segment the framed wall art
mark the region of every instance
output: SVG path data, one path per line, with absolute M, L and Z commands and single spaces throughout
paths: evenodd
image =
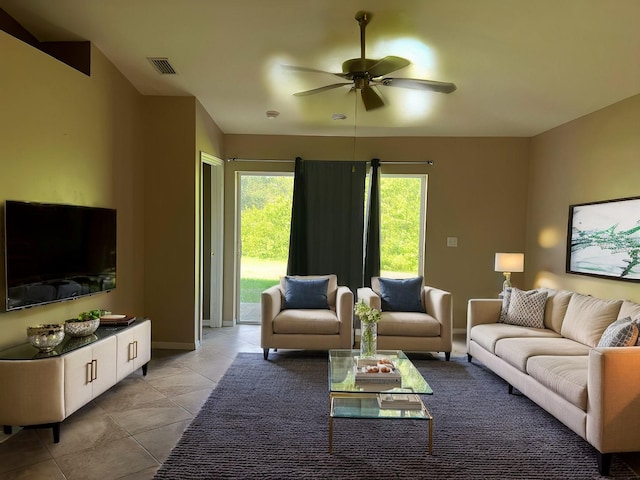
M 570 205 L 569 210 L 566 268 L 567 273 L 586 275 L 626 281 L 640 282 L 640 197 L 634 197 L 582 204 Z

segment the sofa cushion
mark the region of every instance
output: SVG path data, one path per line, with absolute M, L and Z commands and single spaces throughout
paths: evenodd
M 578 342 L 565 338 L 508 338 L 497 341 L 495 348 L 495 354 L 511 365 L 523 372 L 526 372 L 527 361 L 533 356 L 544 355 L 556 355 L 560 352 L 564 355 L 568 356 L 581 355 L 588 355 L 590 348 Z
M 605 300 L 577 293 L 574 293 L 569 302 L 561 330 L 561 334 L 566 337 L 592 347 L 596 347 L 605 329 L 616 320 L 619 311 L 622 304 L 622 300 Z
M 425 313 L 413 312 L 383 312 L 381 319 L 378 323 L 377 328 L 378 335 L 391 336 L 426 337 L 439 337 L 441 334 L 441 324 L 433 317 Z
M 545 306 L 544 326 L 560 334 L 562 325 L 570 299 L 573 294 L 571 291 L 562 291 L 544 288 L 543 290 L 547 292 L 547 300 Z
M 509 296 L 508 309 L 503 321 L 508 324 L 542 329 L 544 326 L 543 322 L 547 295 L 547 291 L 531 291 L 525 292 L 513 287 Z
M 617 319 L 623 319 L 627 317 L 631 317 L 633 319 L 640 319 L 640 304 L 628 300 L 624 300 L 620 308 Z
M 626 347 L 635 345 L 638 338 L 638 325 L 635 320 L 631 320 L 631 316 L 617 320 L 607 327 L 598 343 L 597 347 Z
M 498 340 L 505 338 L 561 338 L 560 334 L 548 329 L 539 329 L 496 323 L 482 324 L 474 326 L 471 330 L 470 335 L 470 339 L 478 344 L 493 354 L 495 354 L 495 346 Z
M 328 309 L 328 278 L 320 279 L 304 279 L 293 277 L 285 277 L 285 300 L 284 309 Z
M 340 333 L 340 322 L 335 314 L 332 310 L 320 309 L 315 310 L 311 309 L 305 309 L 299 310 L 289 309 L 287 310 L 282 310 L 274 319 L 272 323 L 273 333 L 278 334 L 319 334 L 334 335 Z
M 529 358 L 526 368 L 528 374 L 542 385 L 584 411 L 586 411 L 588 394 L 587 390 L 588 370 L 588 355 L 580 356 L 565 356 L 546 355 L 542 356 L 536 356 Z
M 382 311 L 409 312 L 425 312 L 421 296 L 422 290 L 423 276 L 401 279 L 384 278 L 382 277 L 378 278 L 379 283 Z

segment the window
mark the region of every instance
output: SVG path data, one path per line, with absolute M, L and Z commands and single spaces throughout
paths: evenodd
M 423 274 L 423 259 L 426 218 L 426 175 L 400 175 L 382 174 L 380 180 L 380 194 L 381 228 L 380 236 L 381 248 L 381 276 L 400 278 L 414 276 Z

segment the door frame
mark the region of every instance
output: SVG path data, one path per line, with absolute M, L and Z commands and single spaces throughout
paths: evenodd
M 222 327 L 223 309 L 222 310 L 223 290 L 224 217 L 224 160 L 201 151 L 200 156 L 201 189 L 200 198 L 200 303 L 200 326 Z M 210 195 L 211 229 L 210 235 L 211 243 L 208 247 L 204 244 L 205 238 L 205 222 L 204 215 L 207 210 L 204 205 L 205 197 L 204 177 L 205 173 L 205 165 L 209 165 L 211 169 Z M 204 292 L 204 284 L 203 279 L 204 275 L 205 257 L 211 258 L 210 279 L 210 288 L 208 292 Z M 204 297 L 205 293 L 209 296 L 209 312 L 204 312 Z M 208 316 L 209 320 L 204 320 L 204 316 Z
M 235 188 L 235 198 L 236 206 L 234 214 L 234 223 L 235 227 L 234 236 L 234 274 L 233 317 L 235 325 L 240 324 L 250 325 L 259 324 L 260 320 L 258 319 L 254 322 L 243 322 L 241 319 L 241 301 L 242 259 L 242 193 L 241 187 L 242 177 L 259 176 L 288 176 L 293 178 L 295 172 L 289 171 L 285 171 L 239 170 L 235 172 L 234 182 Z

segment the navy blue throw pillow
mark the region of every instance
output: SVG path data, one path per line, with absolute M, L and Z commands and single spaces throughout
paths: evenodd
M 421 302 L 421 294 L 423 277 L 418 277 L 403 279 L 379 278 L 381 302 L 382 311 L 413 312 L 425 312 L 424 308 Z
M 287 276 L 285 279 L 285 309 L 329 309 L 327 296 L 329 279 L 301 279 Z

